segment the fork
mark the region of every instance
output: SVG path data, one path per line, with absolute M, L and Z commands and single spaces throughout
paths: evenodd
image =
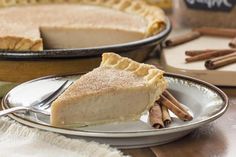
M 41 113 L 45 115 L 50 116 L 50 112 L 47 111 L 45 111 L 51 107 L 52 100 L 53 101 L 67 88 L 72 84 L 72 82 L 68 83 L 69 82 L 68 80 L 64 82 L 60 87 L 47 97 L 41 101 L 35 104 L 28 106 L 19 106 L 11 108 L 1 111 L 0 112 L 0 117 L 8 114 L 13 113 L 24 111 L 28 112 L 31 111 L 37 113 Z

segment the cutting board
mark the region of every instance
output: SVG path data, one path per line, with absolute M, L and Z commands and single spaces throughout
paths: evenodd
M 165 71 L 169 72 L 182 74 L 194 77 L 211 83 L 216 85 L 225 86 L 236 86 L 236 63 L 220 68 L 216 70 L 207 70 L 204 65 L 204 61 L 200 61 L 191 63 L 186 63 L 185 60 L 186 56 L 185 55 L 185 51 L 188 50 L 193 50 L 216 49 L 227 49 L 229 48 L 228 43 L 229 43 L 231 39 L 229 38 L 215 37 L 207 36 L 203 36 L 199 38 L 181 45 L 176 46 L 169 48 L 164 48 L 164 49 L 161 56 L 161 63 Z M 173 37 L 189 31 L 190 30 L 175 30 L 169 37 Z

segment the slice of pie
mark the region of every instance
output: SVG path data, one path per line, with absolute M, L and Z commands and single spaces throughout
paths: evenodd
M 0 0 L 0 49 L 9 50 L 29 50 L 34 51 L 46 49 L 69 48 L 77 48 L 94 47 L 118 44 L 139 40 L 158 33 L 165 27 L 166 17 L 161 9 L 150 5 L 141 0 L 60 0 L 26 0 Z
M 138 120 L 142 114 L 150 108 L 159 97 L 166 87 L 166 82 L 163 76 L 163 72 L 153 66 L 136 62 L 132 60 L 113 53 L 103 53 L 101 66 L 82 76 L 76 81 L 61 95 L 52 103 L 51 110 L 51 125 L 59 127 L 76 127 L 97 124 L 130 120 Z

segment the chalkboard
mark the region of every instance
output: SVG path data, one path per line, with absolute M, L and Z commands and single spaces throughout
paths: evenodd
M 229 12 L 234 8 L 236 4 L 236 0 L 184 0 L 188 8 L 200 10 L 213 11 L 218 11 Z

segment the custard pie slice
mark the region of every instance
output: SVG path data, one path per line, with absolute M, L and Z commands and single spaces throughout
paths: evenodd
M 141 115 L 151 107 L 165 89 L 167 84 L 163 76 L 163 72 L 153 66 L 136 62 L 132 60 L 113 53 L 104 53 L 102 56 L 102 61 L 100 66 L 92 71 L 82 76 L 77 80 L 61 95 L 52 103 L 51 110 L 51 125 L 58 127 L 77 127 L 98 124 L 139 119 Z
M 24 50 L 37 51 L 45 49 L 74 48 L 82 48 L 95 47 L 119 44 L 140 40 L 158 33 L 164 29 L 166 25 L 166 17 L 163 11 L 159 8 L 148 4 L 143 0 L 62 0 L 0 0 L 0 49 L 7 50 Z

